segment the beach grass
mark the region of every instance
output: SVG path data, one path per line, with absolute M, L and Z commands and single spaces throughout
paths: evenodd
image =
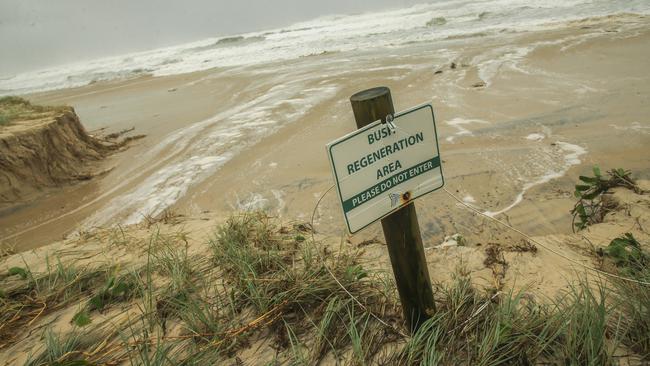
M 108 272 L 107 268 L 84 269 L 62 263 L 59 258 L 55 258 L 53 264 L 51 259 L 47 256 L 45 272 L 35 273 L 28 267 L 13 267 L 5 274 L 0 277 L 8 278 L 12 280 L 8 285 L 4 286 L 0 300 L 0 347 L 12 342 L 16 336 L 15 330 L 23 326 L 34 323 L 41 317 L 79 301 L 79 298 L 87 294 L 99 285 Z
M 23 98 L 15 96 L 7 96 L 3 97 L 0 97 L 0 126 L 9 124 L 15 121 L 22 120 L 28 120 L 38 118 L 40 114 L 51 111 L 59 110 L 63 107 L 58 107 L 35 105 Z
M 640 355 L 646 360 L 650 360 L 650 292 L 647 285 L 616 278 L 611 282 L 610 289 L 612 296 L 615 300 L 617 312 L 620 320 L 623 343 L 633 351 Z M 650 254 L 641 249 L 638 242 L 631 234 L 628 233 L 611 241 L 609 248 L 618 248 L 614 251 L 608 250 L 606 255 L 613 256 L 613 264 L 619 268 L 620 273 L 638 281 L 650 282 Z M 619 247 L 622 243 L 631 243 L 636 245 L 626 245 L 623 252 Z
M 454 364 L 477 365 L 516 364 L 617 364 L 621 349 L 640 360 L 649 360 L 649 297 L 643 285 L 627 281 L 597 281 L 580 275 L 559 295 L 549 299 L 526 288 L 521 290 L 481 289 L 474 286 L 466 269 L 458 268 L 451 283 L 434 285 L 437 313 L 410 336 L 404 326 L 395 288 L 385 273 L 367 269 L 358 249 L 335 248 L 314 239 L 308 227 L 284 227 L 263 213 L 250 213 L 233 216 L 217 229 L 205 245 L 211 256 L 196 256 L 189 253 L 185 234 L 162 235 L 154 232 L 146 246 L 147 262 L 142 268 L 118 271 L 107 266 L 89 270 L 49 258 L 45 273 L 35 273 L 29 268 L 14 269 L 10 275 L 15 285 L 0 298 L 3 320 L 12 329 L 32 323 L 45 302 L 48 306 L 39 317 L 68 305 L 79 308 L 67 332 L 44 326 L 42 347 L 33 352 L 29 365 L 72 362 L 82 364 L 125 363 L 151 365 L 236 363 L 254 345 L 264 345 L 275 352 L 264 355 L 264 363 L 302 365 L 337 363 L 347 365 L 423 365 Z M 634 278 L 649 280 L 648 269 L 635 267 Z M 18 341 L 3 331 L 2 348 Z M 614 269 L 620 262 L 606 254 Z M 98 316 L 111 311 L 110 321 Z M 115 314 L 125 314 L 117 321 Z
M 60 361 L 70 355 L 78 351 L 81 344 L 81 333 L 76 330 L 63 334 L 54 332 L 52 329 L 47 329 L 44 334 L 43 338 L 44 338 L 45 351 L 27 361 L 26 366 L 31 366 L 47 364 L 51 365 L 56 364 L 60 364 Z

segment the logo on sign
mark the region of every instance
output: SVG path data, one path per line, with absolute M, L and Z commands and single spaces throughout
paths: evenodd
M 401 195 L 402 194 L 396 193 L 390 193 L 389 195 L 391 202 L 391 207 L 392 207 L 396 206 L 400 199 Z

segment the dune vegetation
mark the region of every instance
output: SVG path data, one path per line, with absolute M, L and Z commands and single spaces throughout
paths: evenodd
M 434 284 L 437 312 L 412 335 L 407 335 L 392 278 L 387 272 L 370 269 L 365 265 L 361 248 L 333 247 L 318 240 L 308 224 L 282 226 L 262 212 L 235 215 L 216 228 L 199 253 L 188 251 L 187 236 L 181 232 L 171 235 L 155 232 L 145 241 L 134 242 L 118 228 L 105 237 L 107 248 L 144 245 L 146 259 L 139 265 L 77 266 L 49 256 L 44 271 L 35 272 L 28 266 L 14 266 L 0 276 L 0 349 L 16 346 L 30 337 L 40 339 L 27 357 L 27 365 L 69 365 L 124 364 L 141 365 L 270 364 L 421 365 L 572 364 L 614 365 L 622 358 L 650 361 L 650 293 L 642 282 L 650 282 L 650 256 L 631 233 L 612 241 L 606 249 L 592 253 L 600 266 L 627 279 L 576 276 L 566 289 L 552 298 L 526 291 L 475 287 L 468 272 L 460 265 L 451 282 Z
M 36 118 L 40 114 L 61 109 L 62 107 L 54 107 L 38 105 L 34 105 L 27 100 L 16 96 L 7 96 L 3 97 L 0 97 L 0 125 L 7 125 L 14 121 Z

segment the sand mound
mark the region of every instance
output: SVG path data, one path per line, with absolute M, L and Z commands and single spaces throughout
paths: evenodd
M 384 244 L 378 241 L 355 245 L 315 234 L 313 243 L 309 225 L 289 223 L 279 226 L 260 213 L 233 217 L 223 225 L 223 218 L 213 216 L 181 217 L 168 214 L 149 224 L 81 233 L 76 237 L 28 252 L 0 258 L 0 305 L 12 312 L 4 314 L 8 328 L 0 332 L 0 364 L 21 364 L 31 359 L 32 364 L 46 364 L 55 360 L 83 360 L 95 364 L 119 364 L 150 357 L 169 348 L 173 362 L 180 363 L 191 354 L 202 356 L 200 364 L 261 364 L 267 362 L 289 363 L 296 357 L 292 342 L 310 347 L 330 306 L 324 297 L 352 308 L 336 312 L 345 320 L 332 328 L 344 331 L 335 338 L 346 342 L 346 326 L 362 311 L 319 265 L 332 258 L 344 258 L 330 263 L 336 276 L 377 315 L 389 323 L 381 324 L 370 318 L 362 318 L 364 342 L 375 342 L 380 346 L 366 355 L 368 365 L 385 356 L 393 361 L 385 364 L 421 364 L 417 362 L 397 362 L 409 349 L 406 341 L 419 342 L 395 331 L 402 329 L 391 275 L 373 277 L 390 268 Z M 632 276 L 633 272 L 624 272 L 604 249 L 611 240 L 626 233 L 633 234 L 647 253 L 650 206 L 649 182 L 640 180 L 641 193 L 618 187 L 607 194 L 618 204 L 601 222 L 575 234 L 549 235 L 534 238 L 543 247 L 513 239 L 482 244 L 456 240 L 456 244 L 427 251 L 440 319 L 451 317 L 461 323 L 474 322 L 462 332 L 472 333 L 458 345 L 486 338 L 482 330 L 495 316 L 500 330 L 503 324 L 518 324 L 519 328 L 490 352 L 504 353 L 503 347 L 522 350 L 512 338 L 522 333 L 527 342 L 538 321 L 556 330 L 544 344 L 545 356 L 555 360 L 577 356 L 584 342 L 589 345 L 593 337 L 626 326 L 622 346 L 598 343 L 599 353 L 588 356 L 597 365 L 620 357 L 625 364 L 640 364 L 649 357 L 647 343 L 642 343 L 648 323 L 643 312 L 634 313 L 635 306 L 644 306 L 643 287 L 614 281 L 584 270 L 577 262 L 609 272 Z M 355 356 L 346 343 L 333 343 L 332 347 L 304 353 L 316 364 L 338 364 Z M 259 278 L 246 277 L 243 288 L 236 287 L 237 271 L 229 255 L 263 265 Z M 585 275 L 596 285 L 603 280 L 608 286 L 593 289 L 586 295 L 612 302 L 604 315 L 579 291 L 590 291 Z M 260 291 L 258 297 L 228 297 L 218 291 L 248 291 L 249 287 Z M 595 336 L 578 336 L 577 346 L 564 342 L 576 329 L 589 329 Z M 308 288 L 326 288 L 312 304 L 303 300 Z M 264 300 L 272 305 L 257 308 L 256 302 L 220 302 L 223 298 Z M 440 321 L 443 332 L 454 336 L 457 325 Z M 456 350 L 448 350 L 450 358 L 475 357 Z M 467 276 L 476 287 L 453 278 L 452 274 Z M 56 344 L 68 341 L 65 352 L 57 352 Z M 444 313 L 455 300 L 460 311 Z M 178 284 L 187 282 L 188 293 L 180 292 Z M 313 281 L 320 286 L 307 285 L 295 290 L 304 281 Z M 602 314 L 601 323 L 593 324 L 596 314 Z M 290 260 L 295 253 L 303 253 L 298 261 Z M 561 252 L 570 262 L 548 251 Z M 151 348 L 131 346 L 151 342 Z M 274 258 L 279 266 L 264 264 Z M 232 244 L 239 250 L 221 250 Z M 288 331 L 295 340 L 284 341 Z M 463 271 L 454 271 L 463 262 Z
M 347 299 L 348 294 L 342 291 L 320 266 L 323 261 L 344 258 L 330 263 L 336 276 L 391 326 L 373 322 L 380 337 L 366 334 L 366 341 L 377 342 L 388 357 L 398 360 L 407 339 L 392 330 L 399 329 L 399 309 L 390 271 L 387 278 L 372 276 L 390 268 L 385 245 L 379 241 L 341 244 L 341 238 L 312 235 L 308 224 L 287 223 L 278 226 L 262 214 L 239 215 L 223 224 L 223 219 L 215 216 L 183 217 L 168 213 L 145 225 L 95 230 L 30 252 L 0 257 L 0 300 L 8 328 L 0 331 L 0 364 L 22 364 L 31 357 L 33 364 L 47 364 L 48 360 L 85 360 L 94 364 L 122 364 L 169 349 L 177 364 L 192 352 L 205 358 L 199 364 L 258 364 L 275 359 L 279 364 L 289 363 L 293 356 L 291 344 L 316 338 L 314 327 L 327 312 L 325 298 Z M 628 312 L 646 299 L 639 293 L 646 288 L 617 282 L 585 270 L 576 263 L 627 276 L 635 275 L 618 267 L 606 250 L 611 240 L 630 232 L 648 252 L 650 217 L 650 181 L 639 181 L 640 192 L 617 187 L 607 193 L 616 204 L 603 221 L 575 234 L 546 235 L 533 238 L 542 248 L 514 237 L 496 242 L 465 242 L 456 235 L 456 243 L 426 251 L 442 320 L 450 300 L 462 293 L 471 305 L 459 322 L 477 324 L 462 332 L 475 332 L 495 317 L 511 317 L 526 309 L 545 309 L 494 324 L 534 324 L 531 320 L 558 325 L 561 336 L 543 344 L 549 357 L 573 357 L 577 352 L 562 340 L 575 331 L 592 325 L 570 315 L 579 310 L 588 322 L 596 315 L 570 290 L 590 291 L 577 280 L 587 275 L 592 281 L 605 280 L 608 301 L 628 301 L 632 307 L 614 303 L 592 334 L 603 334 L 620 327 L 622 318 L 633 332 L 626 333 L 622 345 L 629 348 L 622 361 L 637 365 L 647 355 L 647 343 L 640 343 L 648 324 L 646 314 Z M 258 276 L 247 276 L 243 287 L 228 287 L 228 291 L 263 289 L 256 297 L 233 297 L 218 292 L 228 286 L 236 286 L 236 270 L 229 255 L 261 265 Z M 345 343 L 338 344 L 329 355 L 329 348 L 307 354 L 318 364 L 335 364 L 332 354 L 337 353 L 344 359 L 352 355 Z M 271 305 L 257 309 L 255 303 L 220 303 L 222 298 L 267 300 Z M 615 347 L 605 342 L 597 346 L 602 353 L 591 358 L 613 360 Z M 306 289 L 327 287 L 312 304 L 304 300 Z M 366 311 L 347 300 L 342 302 L 355 309 L 338 311 L 344 317 Z M 452 277 L 463 272 L 477 286 L 472 289 Z M 294 327 L 297 341 L 284 341 L 285 327 Z M 68 340 L 66 352 L 55 353 L 55 344 Z M 484 332 L 471 333 L 466 339 L 484 339 Z M 347 329 L 350 318 L 331 329 Z M 131 346 L 151 342 L 153 350 Z M 444 334 L 452 334 L 457 327 L 451 322 Z M 455 349 L 451 357 L 470 357 Z M 304 281 L 315 281 L 311 284 L 295 290 Z M 295 253 L 303 253 L 299 260 L 292 260 Z M 386 364 L 419 364 L 393 361 Z M 579 336 L 579 343 L 593 338 Z M 191 288 L 187 294 L 179 292 L 184 287 Z M 238 250 L 223 250 L 230 244 Z M 589 296 L 606 296 L 592 291 Z M 344 332 L 336 339 L 348 339 Z M 374 297 L 378 288 L 383 295 Z M 463 271 L 453 270 L 463 264 Z M 549 249 L 564 255 L 563 259 Z M 361 318 L 366 325 L 370 318 Z
M 81 180 L 87 180 L 98 174 L 91 163 L 99 161 L 109 153 L 119 148 L 123 144 L 105 142 L 91 136 L 86 132 L 73 108 L 69 107 L 60 107 L 54 108 L 33 106 L 26 101 L 16 98 L 4 103 L 0 103 L 0 107 L 3 111 L 20 109 L 20 113 L 14 113 L 11 120 L 5 121 L 5 125 L 0 127 L 0 207 L 27 201 L 46 188 L 60 186 Z

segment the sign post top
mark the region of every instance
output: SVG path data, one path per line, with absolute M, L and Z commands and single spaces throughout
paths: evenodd
M 384 122 L 387 115 L 392 115 L 396 112 L 393 107 L 392 99 L 390 90 L 386 87 L 378 87 L 359 92 L 353 95 L 350 100 L 357 126 L 360 129 L 373 122 L 380 120 Z
M 351 96 L 350 99 L 351 102 L 358 102 L 365 101 L 379 97 L 387 94 L 390 98 L 390 92 L 389 88 L 385 87 L 377 87 L 358 92 Z

